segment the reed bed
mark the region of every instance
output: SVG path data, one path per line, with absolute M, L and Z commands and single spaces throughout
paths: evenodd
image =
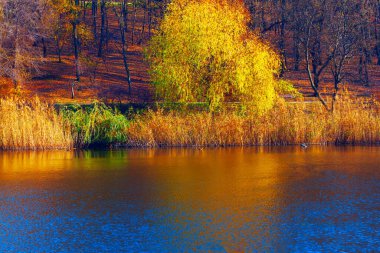
M 370 99 L 352 98 L 349 94 L 345 94 L 336 102 L 334 112 L 328 112 L 318 103 L 290 103 L 280 100 L 269 113 L 260 116 L 237 109 L 226 110 L 216 113 L 199 110 L 171 110 L 165 109 L 149 110 L 142 114 L 134 115 L 133 119 L 128 119 L 119 112 L 103 104 L 95 104 L 91 107 L 86 109 L 79 106 L 71 109 L 63 109 L 59 112 L 37 98 L 29 101 L 14 98 L 0 99 L 0 149 L 7 150 L 27 149 L 31 150 L 42 149 L 69 149 L 75 147 L 80 148 L 92 146 L 108 147 L 113 146 L 146 147 L 223 146 L 285 145 L 290 145 L 303 143 L 316 144 L 354 144 L 365 145 L 380 144 L 380 106 L 378 102 Z
M 54 110 L 54 108 L 42 102 L 37 98 L 28 101 L 16 98 L 9 98 L 5 99 L 0 99 L 0 149 L 7 150 L 22 150 L 26 149 L 30 150 L 63 149 L 68 149 L 72 148 L 73 144 L 71 133 L 71 128 L 67 122 Z
M 288 103 L 281 101 L 267 114 L 263 116 L 245 114 L 229 111 L 213 114 L 206 112 L 196 112 L 188 113 L 159 110 L 155 111 L 149 111 L 145 114 L 137 117 L 130 125 L 128 129 L 128 138 L 127 145 L 132 147 L 207 146 L 241 146 L 264 145 L 290 145 L 303 143 L 318 144 L 380 144 L 380 121 L 379 106 L 377 102 L 367 99 L 352 98 L 347 94 L 341 97 L 336 103 L 334 112 L 328 112 L 318 103 Z
M 94 103 L 92 107 L 88 108 L 83 108 L 78 105 L 70 109 L 66 108 L 61 111 L 64 117 L 71 125 L 74 146 L 79 148 L 99 146 L 116 146 L 123 145 L 127 139 L 127 130 L 129 122 L 125 116 L 118 111 L 111 108 L 102 103 Z

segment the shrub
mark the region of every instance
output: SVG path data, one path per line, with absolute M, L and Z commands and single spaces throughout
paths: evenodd
M 85 147 L 97 145 L 115 145 L 126 142 L 127 138 L 127 128 L 129 123 L 125 116 L 101 103 L 95 103 L 92 107 L 85 109 L 79 106 L 77 106 L 71 109 L 67 108 L 63 109 L 63 116 L 69 121 L 72 126 L 72 131 L 75 147 Z

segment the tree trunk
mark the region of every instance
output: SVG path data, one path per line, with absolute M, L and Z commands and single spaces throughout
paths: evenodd
M 368 72 L 367 63 L 365 59 L 366 58 L 364 54 L 362 53 L 359 59 L 359 74 L 360 80 L 364 86 L 369 86 L 369 79 Z
M 13 77 L 14 89 L 19 91 L 21 82 L 20 69 L 20 52 L 19 54 L 20 49 L 19 48 L 18 37 L 16 34 L 15 52 L 14 60 L 13 65 Z
M 281 68 L 280 76 L 282 76 L 285 71 L 287 65 L 287 61 L 285 43 L 285 14 L 286 0 L 281 0 L 281 16 L 280 35 L 279 48 L 282 55 Z
M 298 39 L 295 35 L 293 38 L 294 47 L 293 45 L 294 49 L 294 70 L 297 71 L 299 70 L 300 62 L 300 48 Z
M 97 8 L 98 1 L 96 0 L 92 0 L 92 9 L 93 25 L 93 31 L 94 39 L 97 40 L 97 19 L 96 21 L 97 16 L 97 12 L 98 6 Z
M 378 29 L 378 25 L 380 24 L 380 1 L 378 1 L 377 8 L 377 14 L 375 24 L 375 32 L 376 46 L 377 64 L 378 65 L 380 65 L 380 37 Z
M 83 21 L 86 22 L 86 7 L 87 3 L 86 5 L 86 0 L 84 0 L 82 1 L 83 13 Z
M 264 5 L 261 7 L 261 29 L 263 32 L 266 28 L 265 14 Z
M 110 37 L 109 30 L 109 22 L 107 12 L 107 7 L 105 10 L 105 44 L 108 52 L 109 41 Z
M 133 9 L 134 7 L 133 11 L 134 13 L 132 25 L 132 35 L 131 40 L 133 45 L 134 43 L 135 27 L 136 22 L 137 8 L 137 0 L 134 0 L 133 7 L 134 5 Z
M 125 30 L 124 28 L 125 32 L 128 32 L 128 13 L 127 0 L 123 0 L 122 5 L 122 9 L 123 21 L 125 25 L 124 24 Z
M 60 45 L 60 38 L 58 35 L 57 40 L 57 47 L 58 61 L 60 64 L 62 61 L 61 57 L 62 51 L 62 49 Z
M 42 37 L 42 42 L 43 56 L 45 59 L 47 56 L 47 51 L 46 42 L 44 37 Z
M 309 46 L 311 30 L 311 28 L 309 25 L 308 30 L 308 35 L 305 46 L 305 53 L 307 72 L 309 81 L 312 88 L 316 96 L 320 101 L 327 111 L 329 111 L 328 105 L 319 92 L 318 87 L 319 79 L 319 75 L 317 74 L 322 73 L 317 71 L 316 70 L 313 66 L 313 70 L 311 70 L 310 65 L 310 57 Z
M 78 35 L 77 26 L 76 22 L 73 22 L 73 36 L 74 52 L 75 62 L 76 80 L 79 81 L 80 81 L 79 63 L 79 46 Z
M 335 89 L 333 94 L 332 97 L 331 108 L 331 112 L 333 112 L 335 108 L 335 104 L 337 100 L 337 97 L 338 89 Z
M 127 77 L 128 87 L 128 93 L 131 94 L 131 79 L 127 56 L 128 50 L 126 38 L 126 29 L 127 23 L 125 23 L 125 16 L 124 16 L 126 12 L 124 8 L 125 4 L 124 6 L 123 4 L 121 12 L 121 17 L 119 17 L 119 29 L 121 37 L 122 47 L 122 51 L 123 61 Z M 126 1 L 124 0 L 124 4 Z
M 151 37 L 152 21 L 152 15 L 151 0 L 148 0 L 148 34 L 149 38 Z
M 121 31 L 122 43 L 122 49 L 123 61 L 125 69 L 127 75 L 128 89 L 128 93 L 131 94 L 131 79 L 129 67 L 127 57 L 127 47 L 126 43 L 125 34 L 124 27 L 122 27 L 120 33 Z
M 98 57 L 102 57 L 103 46 L 104 42 L 105 32 L 105 22 L 106 22 L 105 18 L 106 13 L 105 6 L 105 0 L 101 0 L 101 30 L 99 42 L 98 55 Z
M 319 60 L 313 60 L 312 58 L 311 62 L 312 60 L 312 72 L 314 81 L 314 85 L 317 90 L 319 89 L 319 81 L 318 68 L 318 64 L 319 63 L 315 62 Z M 315 96 L 317 96 L 317 92 L 316 91 Z
M 74 18 L 76 19 L 72 22 L 73 30 L 73 35 L 72 33 L 73 39 L 74 52 L 75 62 L 76 80 L 79 81 L 80 81 L 79 62 L 79 43 L 77 27 L 79 23 L 79 18 L 77 17 Z M 79 4 L 79 0 L 75 0 L 75 4 L 78 8 Z
M 143 17 L 143 21 L 141 33 L 139 43 L 141 44 L 144 39 L 145 35 L 144 37 L 146 23 L 146 19 L 147 7 L 148 3 L 147 5 L 148 0 L 146 0 L 145 3 Z
M 376 50 L 377 61 L 377 65 L 380 65 L 380 38 L 377 38 L 380 36 L 377 36 L 376 41 L 377 41 Z

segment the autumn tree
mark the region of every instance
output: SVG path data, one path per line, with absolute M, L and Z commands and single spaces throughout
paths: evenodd
M 80 61 L 79 57 L 80 53 L 80 34 L 83 29 L 84 24 L 81 24 L 81 8 L 79 4 L 79 0 L 52 0 L 54 12 L 56 19 L 53 23 L 54 29 L 54 36 L 56 40 L 57 45 L 57 49 L 59 60 L 61 62 L 61 56 L 62 48 L 65 43 L 65 39 L 71 37 L 72 47 L 74 52 L 75 66 L 75 70 L 76 80 L 80 82 Z
M 70 23 L 70 19 L 71 19 L 70 15 L 71 3 L 67 0 L 52 0 L 52 10 L 53 8 L 52 17 L 52 21 L 51 23 L 53 32 L 52 33 L 53 38 L 55 42 L 56 48 L 56 52 L 58 56 L 58 62 L 62 63 L 62 52 L 64 45 L 69 44 L 68 42 L 71 37 L 71 31 L 72 27 Z
M 50 0 L 52 3 L 54 21 L 50 23 L 54 27 L 53 31 L 53 35 L 56 43 L 59 62 L 61 62 L 61 56 L 63 45 L 71 45 L 72 51 L 74 54 L 74 61 L 76 81 L 80 81 L 81 75 L 83 71 L 81 64 L 87 60 L 82 58 L 82 48 L 89 49 L 90 45 L 94 44 L 94 35 L 92 30 L 91 32 L 91 26 L 88 26 L 83 20 L 83 10 L 79 0 Z
M 167 7 L 167 12 L 161 24 L 159 32 L 152 38 L 148 51 L 148 57 L 151 64 L 152 76 L 158 95 L 169 101 L 193 102 L 198 101 L 208 102 L 210 110 L 214 110 L 227 101 L 238 101 L 247 105 L 258 113 L 263 113 L 273 106 L 276 96 L 276 90 L 280 83 L 277 78 L 280 66 L 279 56 L 265 43 L 249 31 L 247 24 L 249 20 L 247 11 L 242 1 L 212 0 L 175 0 Z
M 47 14 L 47 1 L 31 0 L 32 1 L 14 0 L 0 0 L 0 15 L 1 19 L 0 26 L 0 75 L 9 77 L 13 80 L 15 87 L 19 87 L 30 76 L 33 71 L 38 71 L 39 64 L 42 60 L 42 56 L 40 51 L 35 45 L 39 38 L 45 38 L 46 24 L 44 24 L 45 18 Z

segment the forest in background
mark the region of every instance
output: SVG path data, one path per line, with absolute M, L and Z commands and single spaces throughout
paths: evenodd
M 71 102 L 71 84 L 78 102 L 88 102 L 97 98 L 105 101 L 144 102 L 154 100 L 154 90 L 151 86 L 148 71 L 148 65 L 144 59 L 143 49 L 157 29 L 162 19 L 169 1 L 143 0 L 98 1 L 70 0 L 35 0 L 26 2 L 21 0 L 1 0 L 0 55 L 1 94 L 12 92 L 12 88 L 19 86 L 28 94 L 41 96 L 56 101 Z M 326 100 L 320 93 L 334 94 L 344 84 L 363 95 L 378 95 L 380 47 L 379 15 L 380 9 L 378 1 L 333 0 L 315 1 L 279 0 L 254 1 L 244 0 L 251 19 L 249 26 L 256 33 L 272 45 L 282 57 L 282 74 L 293 82 L 305 95 L 316 96 Z
M 303 143 L 329 144 L 377 144 L 380 140 L 380 122 L 378 101 L 380 50 L 379 25 L 380 5 L 377 1 L 331 0 L 306 2 L 294 0 L 265 1 L 187 0 L 161 1 L 148 0 L 92 1 L 70 0 L 0 0 L 0 93 L 3 98 L 0 102 L 2 122 L 1 149 L 39 149 L 85 147 L 95 145 L 140 147 L 181 146 L 285 145 Z M 155 104 L 147 110 L 139 111 L 142 103 L 159 101 L 170 102 L 162 105 Z M 132 107 L 120 113 L 120 105 L 132 103 Z M 44 102 L 64 104 L 57 110 Z M 29 98 L 36 95 L 41 98 L 32 102 Z M 301 97 L 291 87 L 297 87 Z M 119 104 L 116 109 L 108 106 Z M 191 121 L 201 123 L 192 126 Z

